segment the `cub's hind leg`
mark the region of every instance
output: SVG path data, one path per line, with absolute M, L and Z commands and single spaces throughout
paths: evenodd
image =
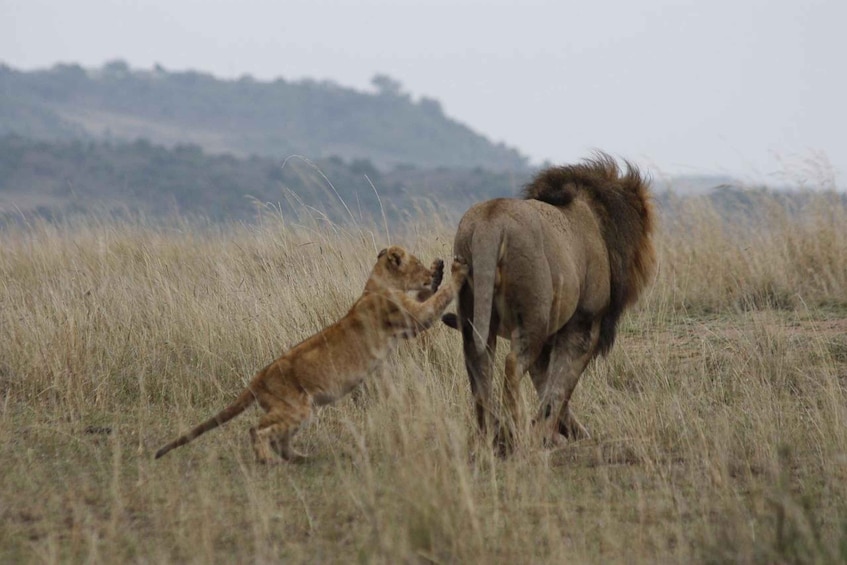
M 253 448 L 258 462 L 264 464 L 270 464 L 275 462 L 275 460 L 272 453 L 269 436 L 265 433 L 261 433 L 263 430 L 261 422 L 259 425 L 250 428 L 250 434 Z
M 250 429 L 251 438 L 253 443 L 253 447 L 258 463 L 269 464 L 279 460 L 273 454 L 277 454 L 283 459 L 290 462 L 301 462 L 305 460 L 305 456 L 292 448 L 291 443 L 292 438 L 301 425 L 303 420 L 294 420 L 281 413 L 269 413 L 262 417 L 258 425 Z
M 291 443 L 296 430 L 290 431 L 281 431 L 277 437 L 271 440 L 271 446 L 278 455 L 285 460 L 291 463 L 300 463 L 305 462 L 308 458 L 306 455 L 294 449 Z
M 273 408 L 259 420 L 259 424 L 250 430 L 253 448 L 259 463 L 272 463 L 278 460 L 273 456 L 274 452 L 287 461 L 292 462 L 302 462 L 306 457 L 291 447 L 291 439 L 304 422 L 311 416 L 312 408 L 310 399 L 306 394 L 296 399 L 288 399 L 277 407 Z

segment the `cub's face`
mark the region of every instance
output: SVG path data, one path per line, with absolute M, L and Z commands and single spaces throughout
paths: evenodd
M 418 258 L 399 246 L 392 246 L 379 252 L 376 270 L 380 276 L 381 281 L 385 286 L 404 291 L 419 291 L 429 289 L 433 281 L 434 271 L 424 265 Z

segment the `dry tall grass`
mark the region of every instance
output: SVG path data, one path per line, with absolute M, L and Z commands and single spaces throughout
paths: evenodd
M 791 214 L 768 198 L 758 203 L 759 218 L 749 224 L 727 223 L 703 201 L 683 202 L 664 219 L 659 240 L 660 269 L 657 281 L 639 306 L 627 316 L 612 355 L 593 364 L 577 389 L 573 405 L 594 436 L 556 452 L 532 450 L 501 461 L 475 443 L 468 387 L 457 334 L 442 326 L 404 347 L 361 394 L 324 410 L 296 441 L 312 458 L 309 463 L 266 468 L 254 464 L 247 434 L 254 410 L 157 462 L 151 456 L 157 447 L 228 403 L 258 368 L 293 344 L 340 316 L 358 295 L 377 252 L 387 241 L 381 231 L 307 223 L 296 225 L 269 216 L 259 227 L 131 224 L 103 221 L 58 226 L 39 222 L 1 232 L 0 259 L 0 561 L 367 562 L 829 562 L 847 558 L 847 207 L 823 194 Z M 424 219 L 399 240 L 423 258 L 449 257 L 453 226 Z M 524 400 L 535 399 L 527 382 Z

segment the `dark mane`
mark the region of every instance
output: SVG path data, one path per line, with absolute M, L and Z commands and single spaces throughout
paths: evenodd
M 633 303 L 652 276 L 655 266 L 655 256 L 651 236 L 655 221 L 649 190 L 649 179 L 630 163 L 625 161 L 626 170 L 622 171 L 613 157 L 598 151 L 594 157 L 574 165 L 551 167 L 539 173 L 523 190 L 523 198 L 538 200 L 559 207 L 567 207 L 577 198 L 584 198 L 599 220 L 609 257 L 611 272 L 611 289 L 610 304 L 601 322 L 598 352 L 605 355 L 614 343 L 617 323 L 624 309 Z

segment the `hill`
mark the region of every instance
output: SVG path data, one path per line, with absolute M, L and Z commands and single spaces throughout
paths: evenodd
M 71 140 L 37 141 L 15 135 L 0 136 L 0 215 L 13 216 L 20 212 L 35 212 L 45 218 L 69 212 L 141 212 L 150 217 L 197 215 L 214 220 L 254 220 L 258 206 L 298 214 L 306 210 L 336 220 L 381 219 L 383 212 L 390 221 L 402 218 L 416 207 L 440 206 L 447 215 L 463 211 L 474 200 L 515 194 L 529 178 L 529 170 L 522 173 L 495 172 L 481 169 L 425 169 L 406 164 L 383 172 L 366 159 L 345 160 L 337 156 L 312 161 L 301 158 L 279 159 L 256 156 L 241 158 L 226 154 L 209 154 L 197 145 L 179 145 L 169 148 L 140 139 L 130 143 Z
M 170 216 L 198 216 L 215 221 L 254 221 L 259 208 L 293 216 L 306 213 L 336 222 L 385 219 L 393 223 L 406 219 L 418 209 L 438 209 L 444 219 L 455 220 L 473 202 L 491 198 L 516 195 L 535 172 L 529 169 L 515 172 L 493 171 L 480 168 L 424 168 L 406 164 L 382 171 L 367 159 L 345 160 L 336 156 L 313 160 L 301 158 L 277 159 L 258 156 L 244 157 L 206 152 L 198 145 L 182 144 L 170 148 L 141 140 L 131 142 L 79 140 L 37 141 L 16 135 L 0 136 L 0 219 L 33 214 L 47 218 L 76 213 L 140 213 L 152 219 Z M 698 196 L 706 197 L 722 216 L 740 221 L 756 213 L 762 193 L 792 208 L 804 206 L 809 192 L 745 187 L 727 177 L 684 176 L 654 179 L 653 188 L 659 208 L 672 216 L 679 202 Z
M 113 61 L 98 69 L 85 69 L 77 65 L 58 64 L 47 70 L 24 72 L 0 64 L 0 135 L 13 133 L 42 140 L 92 139 L 133 140 L 140 137 L 167 146 L 190 143 L 215 153 L 231 153 L 237 156 L 259 155 L 280 159 L 296 154 L 315 159 L 336 156 L 349 160 L 366 158 L 382 169 L 405 163 L 420 167 L 480 167 L 498 171 L 527 169 L 527 159 L 516 150 L 493 142 L 445 115 L 438 100 L 424 97 L 414 101 L 398 82 L 382 74 L 372 80 L 376 92 L 364 92 L 342 87 L 329 81 L 300 80 L 292 83 L 281 78 L 267 83 L 246 76 L 236 80 L 222 80 L 200 72 L 170 72 L 157 65 L 153 70 L 131 69 L 125 62 Z

